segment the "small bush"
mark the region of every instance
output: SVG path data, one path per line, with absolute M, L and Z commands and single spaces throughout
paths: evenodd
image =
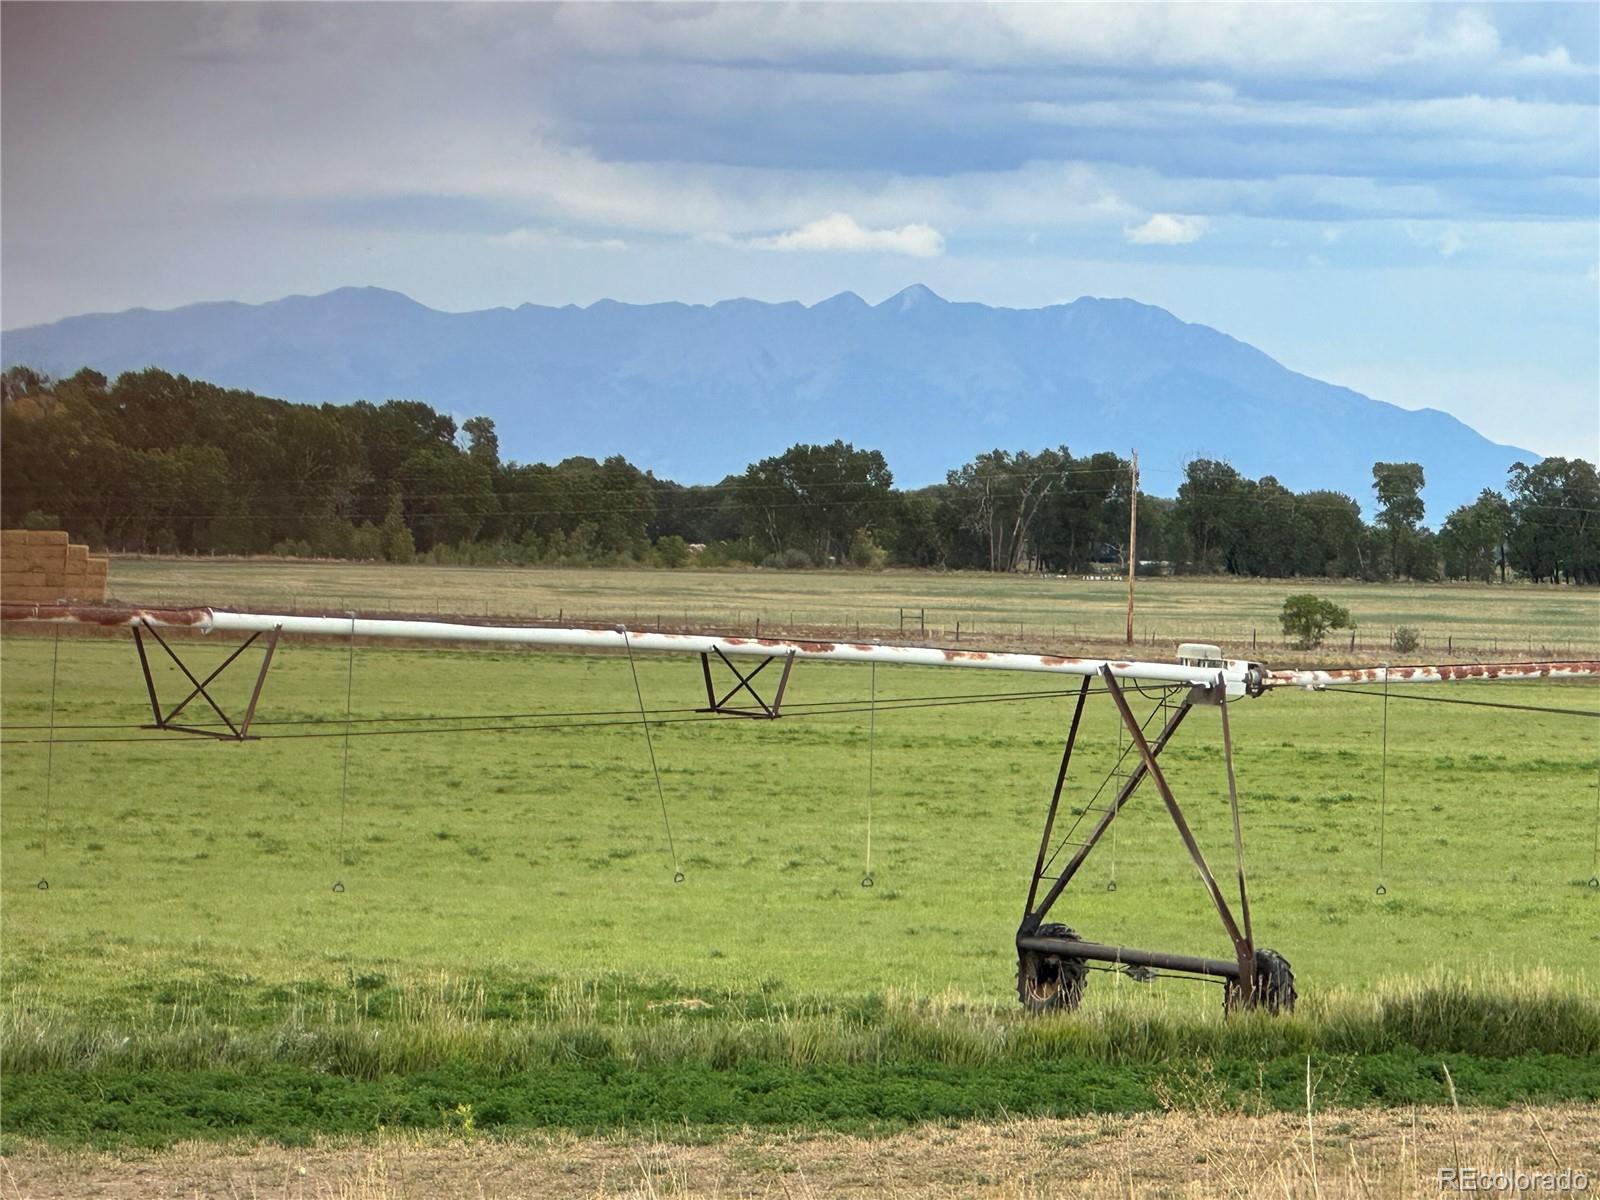
M 1290 595 L 1285 601 L 1280 614 L 1280 621 L 1284 634 L 1294 638 L 1296 649 L 1312 649 L 1320 646 L 1329 629 L 1353 628 L 1348 609 L 1309 593 Z
M 693 565 L 706 568 L 729 567 L 749 567 L 761 559 L 760 549 L 749 539 L 715 541 L 708 543 L 699 554 L 693 556 Z
M 687 542 L 680 535 L 669 535 L 658 540 L 654 549 L 655 560 L 660 566 L 671 569 L 684 567 L 690 562 L 691 554 Z
M 887 552 L 875 540 L 868 530 L 863 529 L 857 531 L 852 539 L 849 551 L 849 560 L 852 566 L 861 569 L 882 569 L 887 561 Z
M 1392 638 L 1393 650 L 1402 653 L 1408 653 L 1416 650 L 1421 644 L 1421 631 L 1415 627 L 1402 625 L 1396 628 L 1393 632 Z
M 811 558 L 805 551 L 795 548 L 790 548 L 779 552 L 767 555 L 762 561 L 761 566 L 768 568 L 790 570 L 810 568 L 813 564 Z
M 384 547 L 384 536 L 382 531 L 370 521 L 365 521 L 353 531 L 350 543 L 350 553 L 352 558 L 364 561 L 382 560 Z
M 39 510 L 29 510 L 20 521 L 20 529 L 35 531 L 52 531 L 66 528 L 58 516 L 45 513 Z

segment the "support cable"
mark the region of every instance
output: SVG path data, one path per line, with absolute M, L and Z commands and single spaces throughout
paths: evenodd
M 1119 724 L 1118 742 L 1119 748 L 1117 757 L 1098 787 L 1081 810 L 1077 812 L 1072 822 L 1053 849 L 1044 864 L 1040 874 L 1047 872 L 1052 868 L 1062 849 L 1069 845 L 1078 845 L 1072 839 L 1076 830 L 1090 812 L 1099 811 L 1095 807 L 1113 779 L 1126 779 L 1129 773 L 1121 769 L 1126 758 L 1133 750 L 1131 742 L 1123 744 L 1123 733 Z M 1159 704 L 1154 706 L 1141 724 L 1141 729 L 1148 730 L 1153 720 L 1163 710 Z M 1105 688 L 1089 689 L 1089 694 L 1105 694 Z M 1107 891 L 1116 891 L 1115 887 L 1108 885 Z M 1114 836 L 1114 824 L 1112 830 Z
M 1578 709 L 1448 697 L 1433 695 L 1411 695 L 1402 693 L 1393 696 L 1393 700 L 1473 706 L 1532 713 L 1583 717 L 1591 719 L 1600 719 L 1600 709 Z M 1345 694 L 1388 698 L 1385 692 L 1339 686 L 1314 689 L 1320 694 Z
M 638 709 L 631 707 L 623 709 L 452 714 L 414 714 L 352 718 L 348 722 L 324 717 L 261 719 L 254 720 L 251 728 L 282 726 L 301 728 L 335 724 L 370 725 L 414 724 L 459 721 L 506 721 L 544 718 L 565 719 L 596 717 L 628 717 L 631 725 Z M 890 698 L 877 703 L 884 708 L 934 702 L 971 702 L 980 703 L 1076 696 L 1076 689 L 1030 690 L 1009 692 L 944 693 Z M 828 715 L 830 710 L 856 712 L 865 711 L 855 699 L 788 701 L 784 709 L 786 716 Z M 105 730 L 128 731 L 148 729 L 148 723 L 105 722 L 101 723 L 56 723 L 53 730 Z M 653 718 L 705 712 L 702 706 L 650 708 L 645 711 Z M 6 730 L 43 730 L 51 727 L 43 723 L 6 723 Z M 198 721 L 187 723 L 197 728 L 223 727 L 220 721 Z M 0 740 L 0 744 L 41 741 L 45 739 L 12 739 Z M 1103 693 L 1103 689 L 1091 689 L 1091 694 Z
M 1388 751 L 1388 737 L 1389 671 L 1388 664 L 1383 664 L 1382 719 L 1382 747 L 1380 765 L 1380 821 L 1378 851 L 1378 881 L 1374 893 L 1379 896 L 1387 895 L 1385 879 L 1386 790 Z
M 1118 890 L 1117 863 L 1118 822 L 1113 822 L 1109 832 L 1110 836 L 1109 857 L 1109 873 L 1105 888 L 1108 893 L 1114 893 Z M 1125 747 L 1124 743 L 1125 731 L 1119 721 L 1118 728 L 1118 754 L 1113 770 L 1113 775 L 1126 779 L 1126 775 L 1120 773 L 1127 754 L 1131 749 L 1131 743 Z M 1164 711 L 1165 703 L 1164 694 L 1160 706 Z
M 41 838 L 42 860 L 47 867 L 52 799 L 54 737 L 60 638 L 60 628 L 56 627 L 53 646 L 50 694 L 48 708 L 48 718 L 50 737 L 47 743 L 46 771 L 44 784 L 43 827 Z M 36 884 L 37 890 L 49 890 L 48 878 L 42 875 Z
M 556 713 L 539 714 L 556 719 L 529 724 L 506 724 L 435 728 L 388 728 L 355 730 L 349 737 L 417 736 L 486 733 L 512 733 L 529 731 L 632 726 L 639 722 L 635 714 L 624 719 L 571 721 L 564 718 L 580 714 Z M 969 699 L 914 701 L 891 700 L 879 703 L 885 709 L 919 709 L 997 703 L 1014 703 L 1062 693 L 1027 692 L 1010 695 L 1002 694 Z M 55 744 L 91 744 L 196 745 L 209 744 L 209 739 L 172 739 L 148 736 L 57 738 Z M 343 738 L 344 732 L 297 732 L 254 734 L 251 741 Z M 810 717 L 829 717 L 868 712 L 867 706 L 858 705 L 814 711 L 786 712 L 785 720 L 800 720 Z M 655 718 L 653 724 L 722 723 L 726 717 L 713 714 Z M 43 744 L 53 739 L 40 738 L 0 738 L 0 745 Z M 697 713 L 701 710 L 645 710 L 649 712 L 683 711 Z M 327 720 L 309 724 L 334 724 Z M 1092 695 L 1104 689 L 1093 689 Z
M 1594 845 L 1592 857 L 1592 873 L 1587 885 L 1592 889 L 1600 889 L 1600 771 L 1597 771 Z
M 653 743 L 635 662 L 627 629 L 620 625 L 617 630 L 622 634 L 638 702 L 639 721 L 646 743 L 653 774 L 674 873 L 674 883 L 683 883 L 686 878 L 680 867 L 671 830 L 659 769 L 653 747 Z
M 626 716 L 632 725 L 637 708 L 582 711 L 451 714 L 417 714 L 383 717 L 351 718 L 350 725 L 414 724 L 459 721 L 498 721 Z M 955 693 L 891 698 L 879 702 L 879 708 L 938 706 L 942 704 L 987 703 L 1075 696 L 1073 689 L 989 693 Z M 1392 700 L 1487 707 L 1513 711 L 1600 719 L 1600 711 L 1403 693 L 1391 695 Z M 91 723 L 6 723 L 6 730 L 97 730 L 134 731 L 148 728 L 147 724 L 119 722 Z M 827 716 L 830 711 L 843 714 L 867 711 L 853 700 L 791 702 L 784 707 L 786 716 Z M 341 727 L 347 722 L 322 718 L 282 718 L 253 720 L 251 728 L 282 726 L 312 728 L 335 723 Z M 1320 695 L 1350 695 L 1382 697 L 1382 692 L 1342 686 L 1313 689 Z M 650 708 L 646 710 L 653 719 L 669 715 L 699 713 L 698 707 Z M 43 744 L 47 738 L 0 738 L 0 744 Z M 257 735 L 254 740 L 274 737 L 343 736 L 291 733 Z M 152 739 L 75 738 L 57 740 L 75 742 L 133 740 L 148 741 Z M 191 721 L 195 728 L 224 727 L 220 721 Z M 449 732 L 470 732 L 478 730 L 426 730 L 406 728 L 400 733 Z M 358 731 L 356 737 L 368 732 L 382 734 L 390 730 Z M 1104 694 L 1104 688 L 1091 688 L 1090 694 Z M 1227 702 L 1238 703 L 1238 696 Z
M 351 627 L 347 653 L 347 690 L 342 752 L 338 846 L 338 866 L 348 865 L 348 852 L 346 840 L 346 816 L 348 785 L 348 769 L 350 753 L 351 715 L 353 691 L 353 670 L 356 620 L 355 613 L 350 613 Z M 336 869 L 336 879 L 332 887 L 334 893 L 343 893 L 345 887 Z
M 866 796 L 866 838 L 865 871 L 861 881 L 862 888 L 871 888 L 874 884 L 872 865 L 872 824 L 875 769 L 876 666 L 876 662 L 870 662 L 869 667 L 869 710 L 868 768 Z

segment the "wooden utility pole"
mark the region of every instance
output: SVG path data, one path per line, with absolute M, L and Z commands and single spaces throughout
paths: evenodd
M 1137 451 L 1133 450 L 1131 455 L 1130 476 L 1130 512 L 1127 560 L 1127 581 L 1128 587 L 1126 625 L 1126 643 L 1131 646 L 1134 641 L 1134 604 L 1135 582 L 1138 561 L 1136 541 L 1137 535 L 1137 508 L 1139 484 Z

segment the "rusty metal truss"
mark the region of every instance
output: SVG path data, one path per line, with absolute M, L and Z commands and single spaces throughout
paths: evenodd
M 252 740 L 249 733 L 281 633 L 281 627 L 275 627 L 267 635 L 267 643 L 248 703 L 241 719 L 236 724 L 207 689 L 263 635 L 255 631 L 203 679 L 199 679 L 152 623 L 141 620 L 131 627 L 154 721 L 144 728 L 236 741 Z M 152 671 L 144 637 L 148 633 L 193 686 L 186 696 L 169 710 L 163 710 Z M 227 732 L 217 728 L 178 723 L 176 719 L 197 697 L 202 698 L 221 721 Z

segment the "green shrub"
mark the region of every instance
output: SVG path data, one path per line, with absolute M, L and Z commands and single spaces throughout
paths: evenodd
M 762 567 L 787 570 L 806 569 L 813 565 L 811 558 L 806 552 L 797 548 L 790 548 L 766 556 L 761 563 Z
M 1320 646 L 1329 629 L 1353 628 L 1348 609 L 1309 593 L 1300 593 L 1288 597 L 1281 608 L 1280 621 L 1284 634 L 1293 637 L 1297 648 L 1310 649 Z
M 861 529 L 856 532 L 852 539 L 848 555 L 851 565 L 860 569 L 882 569 L 887 561 L 887 551 L 877 543 L 869 530 Z
M 352 558 L 365 561 L 381 560 L 383 556 L 383 532 L 370 521 L 365 521 L 353 531 L 350 542 L 350 553 Z
M 680 535 L 669 535 L 658 540 L 654 549 L 655 560 L 659 566 L 670 568 L 680 568 L 689 564 L 691 555 L 688 545 Z

